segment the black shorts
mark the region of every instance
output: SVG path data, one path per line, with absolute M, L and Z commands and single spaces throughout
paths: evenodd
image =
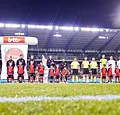
M 11 78 L 14 79 L 14 76 L 12 75 L 8 75 L 7 79 Z
M 35 73 L 29 73 L 29 76 L 35 76 Z
M 73 75 L 78 75 L 78 69 L 73 69 Z
M 110 74 L 109 78 L 113 78 L 112 74 L 111 76 Z
M 59 75 L 58 76 L 57 74 L 56 79 L 59 79 Z
M 102 76 L 103 79 L 106 79 L 106 76 Z
M 116 79 L 120 77 L 119 76 L 115 76 Z
M 53 79 L 54 77 L 55 76 L 50 76 L 50 79 Z
M 18 74 L 18 80 L 20 76 L 21 77 L 23 78 L 21 79 L 24 79 L 24 75 L 22 74 Z
M 45 75 L 43 74 L 38 75 L 41 77 L 42 77 Z
M 89 74 L 89 69 L 87 68 L 83 68 L 83 74 Z
M 97 69 L 91 69 L 92 73 L 93 74 L 97 74 Z

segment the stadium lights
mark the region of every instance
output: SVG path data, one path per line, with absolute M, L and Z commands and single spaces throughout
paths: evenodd
M 57 26 L 55 26 L 55 30 L 58 30 L 60 28 Z
M 62 37 L 62 35 L 60 34 L 55 34 L 52 36 L 57 37 Z
M 4 27 L 4 24 L 2 23 L 0 23 L 0 27 Z
M 20 26 L 20 24 L 5 24 L 5 27 L 12 28 L 19 28 Z
M 79 31 L 79 27 L 74 27 L 75 32 L 76 31 Z
M 23 24 L 20 26 L 23 28 L 25 28 L 25 25 Z
M 63 26 L 59 28 L 62 30 L 71 30 L 72 32 L 73 28 L 74 27 L 69 27 Z
M 40 29 L 51 29 L 49 30 L 53 29 L 53 26 L 49 25 L 50 26 L 38 25 L 28 25 L 28 28 L 32 28 L 35 29 L 33 28 Z
M 106 29 L 106 32 L 109 32 L 109 29 Z

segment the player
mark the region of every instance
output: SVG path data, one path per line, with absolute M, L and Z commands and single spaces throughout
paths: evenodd
M 110 60 L 108 62 L 108 67 L 111 63 L 112 69 L 112 75 L 115 80 L 115 59 L 114 61 L 112 56 L 110 56 Z
M 11 55 L 9 60 L 8 60 L 6 64 L 7 68 L 7 73 L 8 77 L 7 78 L 7 82 L 12 82 L 14 79 L 14 71 L 15 63 L 12 59 L 12 57 Z
M 23 58 L 23 54 L 20 54 L 20 58 L 18 59 L 16 64 L 18 69 L 17 71 L 18 75 L 18 80 L 20 83 L 24 81 L 24 73 L 25 75 L 24 70 L 26 63 L 25 65 L 25 60 Z
M 120 70 L 120 56 L 119 59 L 117 62 L 117 64 Z
M 62 82 L 67 82 L 67 67 L 64 67 L 64 68 L 61 73 L 62 75 Z
M 50 79 L 50 83 L 53 83 L 54 79 L 55 71 L 53 66 L 51 66 L 49 72 Z
M 55 70 L 55 82 L 58 83 L 59 83 L 60 71 L 59 65 L 57 63 Z
M 77 62 L 77 58 L 74 58 L 74 60 L 71 64 L 72 74 L 72 81 L 73 83 L 76 77 L 76 82 L 78 82 L 78 70 L 80 69 L 80 65 L 78 61 Z
M 68 63 L 64 61 L 66 60 L 64 58 L 60 64 L 60 70 L 62 74 L 62 70 L 64 69 L 65 66 L 68 70 Z M 61 81 L 62 83 L 63 79 L 62 77 L 63 77 L 61 73 L 60 81 Z
M 35 80 L 35 75 L 36 63 L 34 59 L 34 56 L 32 54 L 29 62 L 28 63 L 29 78 L 29 82 L 34 82 Z
M 83 63 L 82 61 L 83 74 L 83 78 L 86 83 L 88 78 L 89 72 L 89 61 L 87 61 L 87 57 L 85 57 Z
M 96 78 L 97 73 L 97 69 L 98 65 L 97 67 L 97 62 L 96 62 L 94 57 L 93 56 L 91 63 L 90 64 L 90 68 L 92 72 L 92 78 L 91 79 L 94 83 L 94 78 Z
M 44 71 L 45 70 L 44 66 L 42 62 L 40 62 L 40 64 L 38 68 L 39 78 L 39 82 L 42 83 L 43 83 Z
M 51 66 L 55 67 L 55 63 L 53 59 L 52 60 L 52 56 L 49 56 L 48 60 L 47 61 L 47 65 L 49 69 Z
M 102 82 L 105 83 L 106 83 L 107 70 L 106 65 L 104 63 L 102 70 Z
M 107 64 L 107 58 L 106 60 L 105 55 L 102 55 L 102 59 L 100 59 L 100 68 L 103 68 L 105 64 L 106 66 Z
M 118 66 L 118 64 L 115 69 L 115 83 L 116 83 L 120 82 L 120 70 Z
M 112 70 L 112 64 L 110 64 L 108 70 L 108 82 L 112 82 L 113 77 Z

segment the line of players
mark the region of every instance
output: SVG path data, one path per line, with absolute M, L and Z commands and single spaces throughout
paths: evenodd
M 80 69 L 80 65 L 76 58 L 74 58 L 74 60 L 71 64 L 71 66 L 69 70 L 68 64 L 63 58 L 63 61 L 59 64 L 55 64 L 54 59 L 53 61 L 52 56 L 49 56 L 48 60 L 47 61 L 47 65 L 49 69 L 49 75 L 48 73 L 49 81 L 50 82 L 64 82 L 62 81 L 66 82 L 68 77 L 71 75 L 72 77 L 72 82 L 74 82 L 76 80 L 77 83 L 79 78 L 79 74 L 82 70 L 83 75 L 83 79 L 82 77 L 83 82 L 87 82 L 91 80 L 92 82 L 96 82 L 95 80 L 96 78 L 99 82 L 100 80 L 100 76 L 97 76 L 98 72 L 98 65 L 94 57 L 90 63 L 87 59 L 87 57 L 85 57 L 84 62 L 83 60 L 82 65 Z M 100 61 L 100 70 L 102 78 L 102 82 L 106 82 L 107 77 L 108 75 L 108 81 L 111 82 L 114 80 L 115 82 L 119 82 L 120 80 L 120 71 L 119 67 L 120 65 L 120 61 L 118 61 L 117 66 L 115 63 L 112 56 L 111 56 L 109 61 L 108 62 L 106 58 L 105 60 L 105 55 L 103 55 L 101 60 Z M 36 64 L 35 59 L 34 61 L 34 56 L 31 56 L 30 60 L 27 65 L 27 68 L 29 76 L 29 81 L 35 81 L 36 77 L 35 72 L 37 67 L 37 72 L 39 76 L 38 79 L 39 82 L 43 83 L 43 79 L 45 68 L 42 62 L 39 63 L 41 64 Z M 24 81 L 24 77 L 25 73 L 24 70 L 25 66 L 26 66 L 24 58 L 23 60 L 23 55 L 21 54 L 19 59 L 17 60 L 16 67 L 17 65 L 18 81 L 20 82 Z M 7 62 L 6 67 L 7 65 L 7 73 L 8 75 L 7 80 L 9 81 L 14 80 L 14 71 L 15 63 L 12 59 L 12 56 L 10 56 L 10 58 Z M 105 66 L 109 65 L 108 66 L 108 67 Z M 116 67 L 114 66 L 116 65 Z

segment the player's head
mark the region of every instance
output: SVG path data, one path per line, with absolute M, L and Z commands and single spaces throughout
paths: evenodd
M 52 59 L 52 55 L 51 56 L 50 54 L 49 59 Z
M 118 68 L 118 65 L 116 65 L 116 68 Z
M 65 59 L 62 59 L 62 62 L 65 62 Z
M 113 60 L 113 56 L 110 56 L 110 60 Z
M 105 57 L 105 55 L 102 55 L 103 60 Z
M 74 61 L 77 61 L 77 58 L 75 56 Z
M 29 58 L 34 59 L 34 55 L 30 55 L 32 56 Z
M 9 59 L 12 60 L 12 56 L 10 56 Z
M 50 66 L 50 69 L 53 69 L 53 66 Z
M 84 60 L 87 61 L 87 57 L 85 57 Z
M 56 67 L 59 68 L 59 64 L 57 64 Z
M 41 61 L 40 63 L 41 67 L 43 64 Z
M 95 58 L 93 56 L 92 61 L 95 61 Z
M 20 59 L 24 58 L 23 57 L 23 54 L 20 54 Z

